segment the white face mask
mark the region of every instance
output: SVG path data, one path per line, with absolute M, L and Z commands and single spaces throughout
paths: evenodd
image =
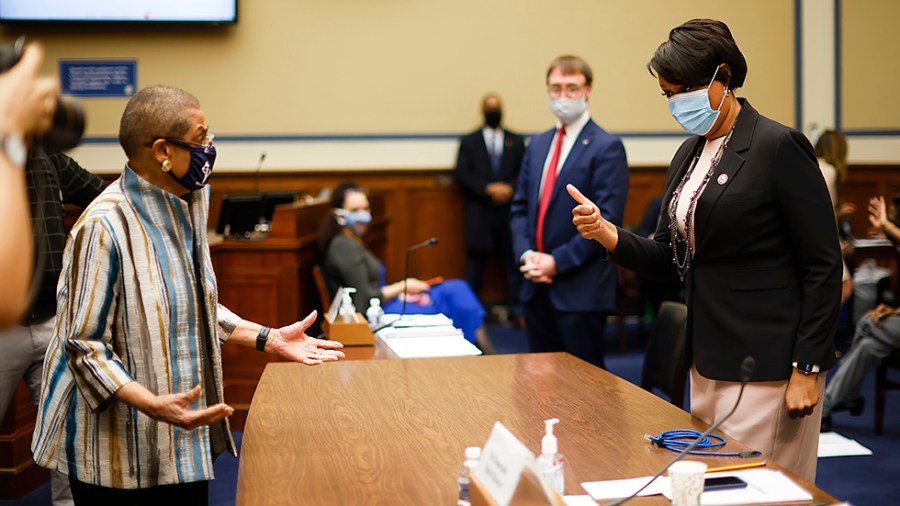
M 549 101 L 550 108 L 553 114 L 561 121 L 563 125 L 569 125 L 580 117 L 587 109 L 587 103 L 585 98 L 571 98 L 561 97 L 554 99 L 552 97 Z

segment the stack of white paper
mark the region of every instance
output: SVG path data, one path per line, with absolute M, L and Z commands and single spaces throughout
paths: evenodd
M 391 324 L 394 328 L 409 327 L 440 326 L 453 326 L 452 320 L 442 313 L 434 314 L 406 314 L 401 318 L 399 314 L 390 313 L 383 315 L 382 324 Z
M 467 356 L 480 355 L 481 351 L 461 336 L 456 337 L 450 336 L 424 337 L 396 338 L 383 340 L 397 357 L 404 358 L 446 357 L 455 356 Z
M 401 358 L 415 358 L 481 355 L 481 350 L 466 340 L 462 330 L 454 327 L 451 320 L 443 314 L 429 315 L 404 315 L 402 319 L 397 320 L 398 315 L 385 315 L 385 323 L 395 322 L 390 326 L 381 329 L 376 334 L 391 350 L 395 354 Z
M 408 327 L 387 327 L 382 329 L 377 332 L 378 336 L 386 340 L 394 338 L 437 337 L 444 336 L 463 336 L 463 332 L 451 325 L 444 325 L 442 326 Z

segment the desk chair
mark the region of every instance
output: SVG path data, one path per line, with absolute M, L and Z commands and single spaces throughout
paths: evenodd
M 890 380 L 887 375 L 889 369 L 900 370 L 900 350 L 896 350 L 891 354 L 884 358 L 879 365 L 876 371 L 876 393 L 875 416 L 875 434 L 880 436 L 883 432 L 883 428 L 885 404 L 885 398 L 888 391 L 900 389 L 900 382 Z
M 323 310 L 327 312 L 331 305 L 331 296 L 326 284 L 322 271 L 319 265 L 315 265 L 312 269 L 312 276 L 318 292 Z
M 655 321 L 651 329 L 642 372 L 641 387 L 646 390 L 652 392 L 657 389 L 667 395 L 674 406 L 683 407 L 685 386 L 687 374 L 687 363 L 685 355 L 687 312 L 687 305 L 678 302 L 666 301 L 661 304 Z

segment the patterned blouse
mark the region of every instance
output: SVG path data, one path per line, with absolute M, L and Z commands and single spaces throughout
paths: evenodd
M 62 273 L 58 285 L 58 321 L 45 358 L 41 397 L 32 446 L 35 461 L 42 466 L 62 471 L 78 481 L 107 487 L 131 489 L 212 479 L 213 473 L 211 442 L 224 435 L 226 448 L 235 453 L 227 422 L 188 430 L 154 420 L 115 398 L 116 390 L 133 380 L 157 394 L 181 393 L 201 383 L 205 387 L 194 409 L 221 402 L 223 395 L 220 347 L 242 320 L 217 302 L 217 289 L 206 237 L 208 198 L 205 191 L 195 191 L 182 198 L 148 183 L 126 165 L 122 176 L 93 201 L 72 229 L 64 253 Z

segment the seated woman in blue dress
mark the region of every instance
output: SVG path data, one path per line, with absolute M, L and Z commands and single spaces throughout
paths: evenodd
M 402 313 L 403 280 L 386 285 L 384 277 L 385 268 L 365 245 L 362 239 L 372 218 L 368 198 L 364 190 L 354 185 L 342 184 L 335 189 L 332 200 L 333 212 L 320 229 L 318 245 L 321 257 L 321 268 L 330 293 L 335 293 L 340 286 L 356 288 L 353 301 L 357 311 L 365 314 L 371 298 L 379 298 L 386 313 Z M 469 285 L 463 280 L 448 280 L 432 285 L 416 278 L 409 277 L 406 284 L 406 314 L 444 314 L 452 320 L 455 326 L 463 331 L 467 340 L 475 344 L 477 332 L 482 325 L 486 313 Z

